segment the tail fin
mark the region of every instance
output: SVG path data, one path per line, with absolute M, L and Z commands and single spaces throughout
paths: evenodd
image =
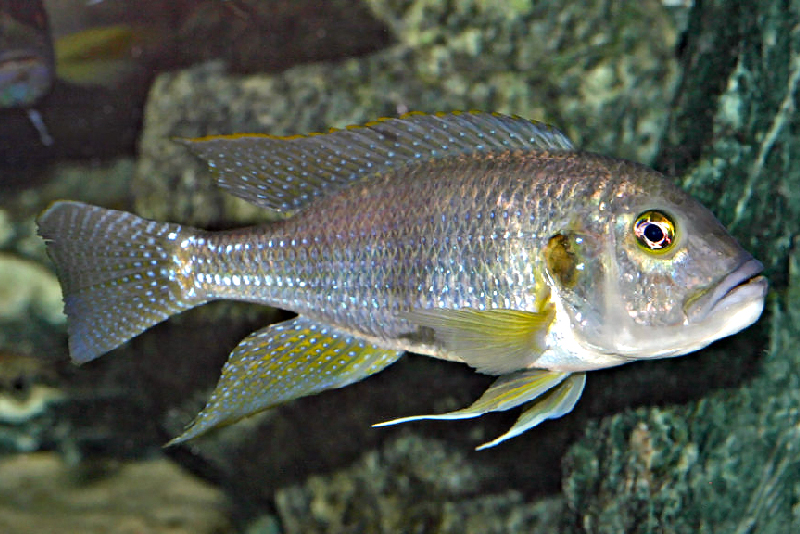
M 180 243 L 196 231 L 176 224 L 151 222 L 126 212 L 104 209 L 77 202 L 62 201 L 54 203 L 38 217 L 39 234 L 46 240 L 48 252 L 54 263 L 62 288 L 68 321 L 69 349 L 73 361 L 80 363 L 90 361 L 113 349 L 172 315 L 203 303 L 204 299 L 185 294 L 180 281 Z

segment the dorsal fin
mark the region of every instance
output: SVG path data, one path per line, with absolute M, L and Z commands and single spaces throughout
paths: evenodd
M 282 137 L 260 134 L 242 134 L 207 137 L 182 141 L 216 172 L 220 185 L 233 194 L 264 208 L 282 211 L 297 210 L 313 198 L 328 194 L 342 186 L 414 161 L 444 158 L 450 156 L 510 149 L 553 150 L 572 150 L 572 144 L 564 134 L 547 124 L 495 113 L 471 112 L 434 114 L 410 113 L 398 118 L 385 119 L 322 134 Z

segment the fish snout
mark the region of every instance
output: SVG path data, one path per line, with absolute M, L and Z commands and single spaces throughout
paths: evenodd
M 739 266 L 722 279 L 717 285 L 706 291 L 698 298 L 692 299 L 685 309 L 686 316 L 688 323 L 698 323 L 703 321 L 712 314 L 724 312 L 729 313 L 734 313 L 741 308 L 745 308 L 760 302 L 762 306 L 768 287 L 768 283 L 765 277 L 761 275 L 763 268 L 762 263 L 745 253 L 745 257 Z

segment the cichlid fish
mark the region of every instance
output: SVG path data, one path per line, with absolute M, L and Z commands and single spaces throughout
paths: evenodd
M 176 313 L 219 298 L 268 304 L 297 312 L 297 318 L 264 328 L 245 338 L 231 354 L 207 406 L 174 444 L 292 399 L 351 384 L 387 367 L 405 350 L 465 364 L 500 377 L 473 405 L 452 413 L 401 418 L 384 424 L 424 419 L 462 419 L 530 403 L 514 426 L 505 434 L 481 447 L 493 446 L 544 421 L 570 412 L 584 388 L 585 372 L 639 360 L 683 355 L 747 327 L 761 316 L 767 286 L 760 263 L 738 245 L 709 211 L 658 172 L 639 164 L 576 150 L 563 134 L 549 126 L 515 117 L 475 112 L 431 115 L 413 114 L 323 134 L 304 136 L 235 135 L 201 138 L 184 142 L 215 171 L 222 188 L 261 207 L 287 214 L 280 222 L 229 232 L 209 232 L 175 224 L 148 221 L 131 214 L 68 201 L 56 202 L 37 221 L 63 288 L 71 357 L 78 363 L 90 361 Z
M 131 51 L 144 42 L 148 32 L 142 29 L 136 30 L 124 24 L 85 29 L 53 38 L 52 29 L 42 0 L 0 0 L 0 108 L 20 108 L 26 111 L 31 122 L 39 134 L 43 145 L 50 146 L 54 141 L 39 111 L 35 107 L 52 89 L 57 78 L 73 84 L 114 86 L 124 80 L 133 69 L 135 62 Z
M 10 3 L 6 0 L 0 0 L 0 108 L 21 107 L 34 103 L 48 92 L 53 84 L 55 67 L 55 57 L 47 15 L 40 0 Z
M 39 133 L 43 144 L 50 145 L 53 141 L 43 121 L 40 113 L 31 106 L 50 91 L 54 82 L 55 56 L 48 19 L 41 0 L 16 1 L 0 0 L 0 108 L 25 108 L 31 122 Z

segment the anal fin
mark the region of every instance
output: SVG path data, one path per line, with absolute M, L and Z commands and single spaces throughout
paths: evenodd
M 318 393 L 328 389 L 344 387 L 378 372 L 398 359 L 402 352 L 379 348 L 361 339 L 329 326 L 300 317 L 261 329 L 244 339 L 233 351 L 223 368 L 221 377 L 207 404 L 183 434 L 169 442 L 168 446 L 189 440 L 215 427 L 231 424 L 245 417 L 294 399 Z

